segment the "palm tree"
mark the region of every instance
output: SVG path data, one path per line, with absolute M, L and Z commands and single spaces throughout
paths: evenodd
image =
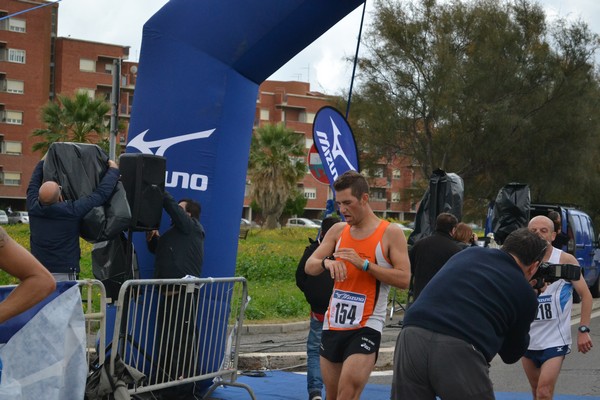
M 306 152 L 304 136 L 280 125 L 266 125 L 256 129 L 251 143 L 248 174 L 251 181 L 251 190 L 253 198 L 262 210 L 265 217 L 265 228 L 272 229 L 277 228 L 277 222 L 283 211 L 287 200 L 293 195 L 299 180 L 306 174 L 306 165 L 303 160 Z
M 106 115 L 110 108 L 110 104 L 100 98 L 92 99 L 86 92 L 78 92 L 72 97 L 58 95 L 57 100 L 48 102 L 41 110 L 41 116 L 46 128 L 33 130 L 32 136 L 44 138 L 43 140 L 34 144 L 31 150 L 45 153 L 53 142 L 68 141 L 73 142 L 107 144 L 106 135 L 108 128 L 105 123 Z

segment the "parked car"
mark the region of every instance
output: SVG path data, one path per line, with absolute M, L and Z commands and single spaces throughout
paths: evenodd
M 29 224 L 29 220 L 28 213 L 27 211 L 17 211 L 10 213 L 8 216 L 8 223 L 13 224 L 18 224 L 22 223 Z
M 319 229 L 317 228 L 321 227 L 311 220 L 306 218 L 289 218 L 286 224 L 286 227 L 297 227 L 310 228 L 314 228 Z
M 312 219 L 312 221 L 320 227 L 321 227 L 322 223 L 322 220 L 320 219 Z
M 0 224 L 8 224 L 8 217 L 5 211 L 1 210 L 0 211 Z
M 240 227 L 255 228 L 260 228 L 261 226 L 257 223 L 244 218 L 241 218 Z

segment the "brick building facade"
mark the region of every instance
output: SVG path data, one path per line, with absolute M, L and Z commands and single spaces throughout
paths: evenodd
M 28 0 L 0 0 L 0 17 L 11 17 L 0 20 L 0 208 L 10 207 L 14 210 L 24 210 L 26 190 L 31 174 L 41 154 L 32 152 L 31 147 L 38 139 L 31 136 L 34 130 L 44 127 L 40 117 L 41 108 L 58 94 L 71 96 L 77 91 L 84 91 L 92 97 L 102 97 L 110 102 L 113 60 L 126 60 L 130 47 L 57 37 L 57 27 L 59 4 Z M 124 62 L 121 70 L 120 113 L 122 130 L 119 134 L 119 142 L 124 143 L 126 139 L 127 124 L 133 99 L 133 89 L 135 82 L 135 63 Z
M 307 155 L 313 144 L 312 133 L 312 125 L 316 114 L 320 108 L 332 104 L 331 98 L 321 93 L 310 91 L 310 83 L 300 82 L 266 81 L 260 85 L 256 108 L 255 128 L 269 124 L 282 124 L 289 129 L 304 135 Z M 402 157 L 390 161 L 384 160 L 371 171 L 362 171 L 368 177 L 371 187 L 371 208 L 381 217 L 402 220 L 413 220 L 421 193 L 415 199 L 414 183 L 421 178 L 419 170 L 412 165 L 410 158 Z M 328 184 L 321 183 L 308 171 L 298 186 L 307 200 L 304 217 L 311 218 L 320 218 L 328 200 L 334 196 Z M 243 217 L 252 219 L 251 200 L 247 195 L 244 201 Z M 245 195 L 249 193 L 248 187 Z

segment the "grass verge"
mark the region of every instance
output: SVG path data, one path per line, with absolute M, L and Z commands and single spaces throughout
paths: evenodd
M 295 286 L 295 272 L 299 261 L 308 243 L 308 237 L 315 238 L 317 233 L 317 229 L 295 228 L 283 228 L 274 230 L 252 229 L 246 239 L 239 241 L 236 271 L 236 276 L 245 277 L 248 283 L 248 292 L 251 299 L 246 310 L 246 322 L 257 323 L 289 322 L 307 319 L 310 310 L 302 292 Z M 91 260 L 92 244 L 81 240 L 82 256 L 80 264 L 82 279 L 93 278 Z M 29 225 L 3 225 L 10 236 L 24 247 L 29 249 Z M 14 284 L 18 282 L 0 269 L 0 285 Z M 404 301 L 407 291 L 400 291 L 400 301 Z

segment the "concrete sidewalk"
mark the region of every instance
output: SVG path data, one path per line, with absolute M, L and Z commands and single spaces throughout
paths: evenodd
M 306 342 L 309 329 L 309 321 L 278 324 L 249 324 L 243 325 L 239 351 L 239 370 L 305 370 L 307 358 L 306 353 Z M 379 356 L 375 368 L 381 370 L 391 369 L 393 362 L 393 356 L 396 339 L 400 331 L 403 312 L 395 313 L 393 319 L 387 321 L 383 331 Z M 572 317 L 578 324 L 580 312 L 580 304 L 573 304 Z M 600 299 L 594 299 L 593 311 L 600 310 Z

